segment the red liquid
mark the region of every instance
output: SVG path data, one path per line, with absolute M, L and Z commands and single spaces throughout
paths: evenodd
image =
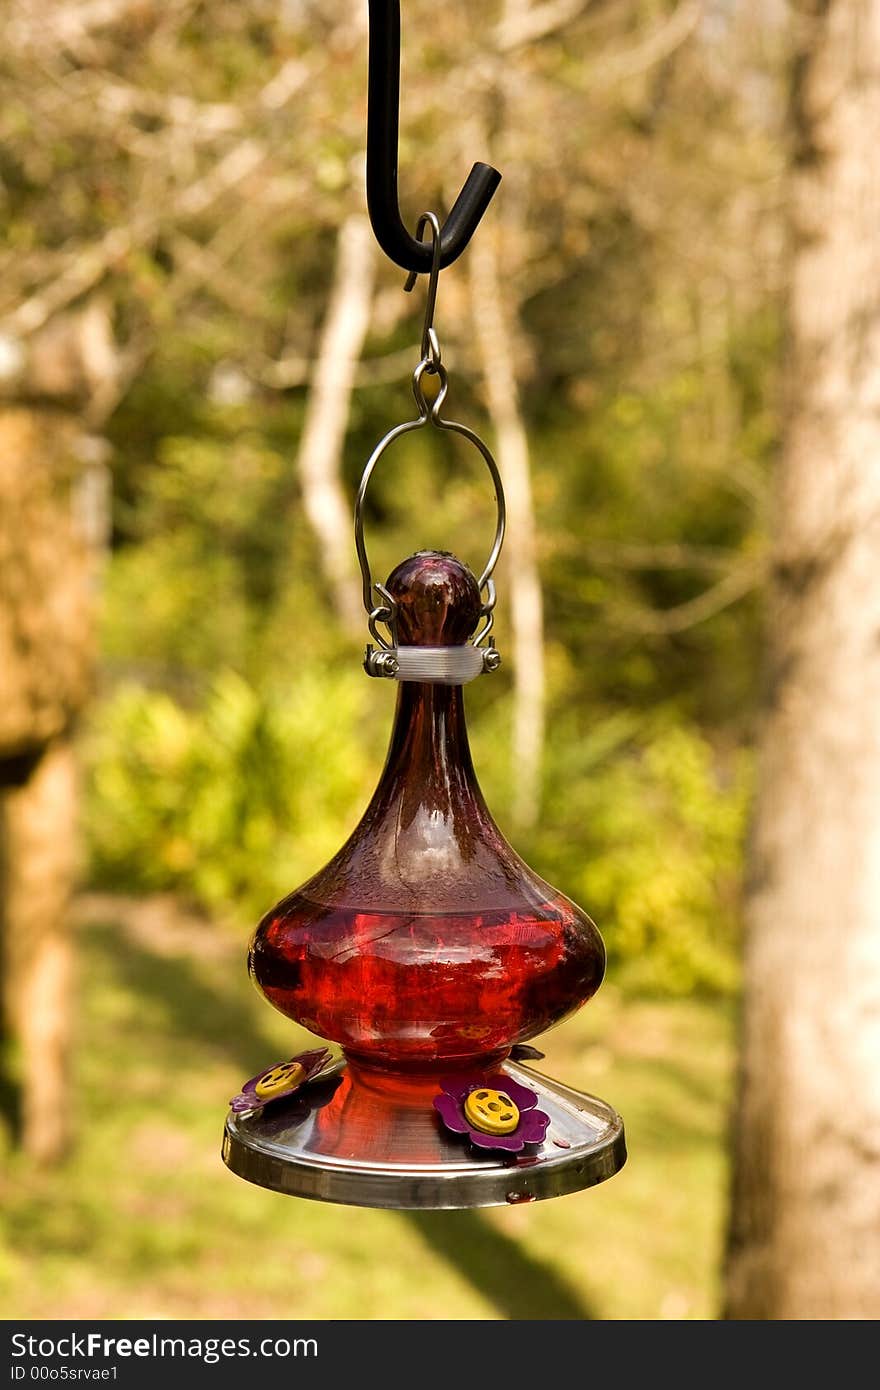
M 559 1022 L 595 992 L 604 973 L 604 948 L 595 926 L 563 897 L 548 901 L 533 910 L 453 914 L 358 912 L 349 908 L 322 906 L 299 894 L 289 897 L 263 921 L 252 943 L 249 965 L 254 980 L 274 1007 L 319 1035 L 341 1044 L 347 1053 L 374 1067 L 446 1067 L 497 1054 Z

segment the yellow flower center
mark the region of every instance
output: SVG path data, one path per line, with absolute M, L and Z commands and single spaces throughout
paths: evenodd
M 255 1086 L 255 1093 L 262 1100 L 270 1099 L 292 1089 L 301 1083 L 305 1075 L 305 1069 L 301 1063 L 293 1061 L 275 1067 L 260 1077 Z
M 504 1091 L 488 1088 L 481 1088 L 471 1092 L 466 1098 L 464 1108 L 466 1119 L 479 1131 L 492 1135 L 504 1135 L 512 1133 L 520 1122 L 520 1111 Z

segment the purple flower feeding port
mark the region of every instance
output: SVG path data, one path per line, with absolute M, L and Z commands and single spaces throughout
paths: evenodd
M 238 1115 L 259 1110 L 264 1106 L 277 1100 L 284 1099 L 298 1091 L 330 1061 L 331 1053 L 326 1047 L 300 1053 L 283 1063 L 275 1063 L 247 1081 L 239 1093 L 229 1101 L 232 1112 Z M 279 1073 L 279 1084 L 268 1094 L 259 1094 L 258 1087 L 273 1077 L 273 1073 Z
M 547 1114 L 536 1108 L 538 1096 L 535 1092 L 513 1080 L 510 1076 L 498 1073 L 490 1076 L 460 1076 L 448 1078 L 441 1082 L 441 1094 L 434 1098 L 433 1104 L 446 1128 L 453 1133 L 466 1136 L 474 1146 L 486 1150 L 519 1153 L 528 1145 L 537 1145 L 543 1141 L 550 1121 Z M 490 1134 L 476 1127 L 465 1114 L 465 1104 L 470 1093 L 483 1089 L 498 1091 L 509 1097 L 519 1112 L 519 1121 L 515 1129 L 506 1134 Z

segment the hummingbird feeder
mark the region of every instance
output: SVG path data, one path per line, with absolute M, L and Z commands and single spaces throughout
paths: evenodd
M 584 1005 L 602 982 L 606 955 L 600 934 L 588 915 L 534 873 L 505 841 L 486 805 L 474 773 L 465 723 L 463 685 L 497 669 L 501 659 L 491 636 L 496 595 L 493 575 L 505 532 L 504 490 L 492 452 L 474 431 L 442 414 L 449 384 L 433 319 L 440 271 L 464 250 L 501 177 L 492 168 L 476 164 L 445 224 L 426 212 L 413 239 L 401 221 L 396 188 L 400 31 L 398 0 L 371 0 L 367 184 L 370 215 L 377 238 L 390 257 L 409 272 L 408 289 L 422 272 L 430 276 L 421 351 L 412 381 L 418 415 L 388 431 L 365 465 L 355 508 L 355 539 L 371 641 L 363 659 L 367 675 L 397 682 L 397 704 L 387 761 L 372 799 L 351 837 L 326 866 L 264 916 L 251 941 L 248 970 L 262 994 L 281 1012 L 337 1047 L 314 1049 L 274 1065 L 247 1082 L 230 1104 L 222 1155 L 231 1170 L 253 1183 L 294 1196 L 384 1208 L 462 1208 L 531 1201 L 581 1190 L 614 1175 L 626 1160 L 622 1119 L 606 1102 L 568 1086 L 526 1064 L 543 1056 L 528 1042 Z M 391 443 L 423 427 L 453 432 L 477 448 L 491 476 L 497 509 L 493 543 L 479 577 L 450 553 L 426 550 L 405 558 L 382 584 L 373 579 L 363 534 L 364 503 L 371 476 Z

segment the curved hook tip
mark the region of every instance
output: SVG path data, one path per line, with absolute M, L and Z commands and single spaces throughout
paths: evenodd
M 401 219 L 397 181 L 399 113 L 400 33 L 400 0 L 369 0 L 369 50 L 367 158 L 367 204 L 375 237 L 389 258 L 412 275 L 431 272 L 432 248 L 411 236 Z M 440 269 L 446 268 L 466 249 L 501 180 L 501 173 L 484 162 L 476 162 L 472 168 L 442 228 L 440 242 Z

